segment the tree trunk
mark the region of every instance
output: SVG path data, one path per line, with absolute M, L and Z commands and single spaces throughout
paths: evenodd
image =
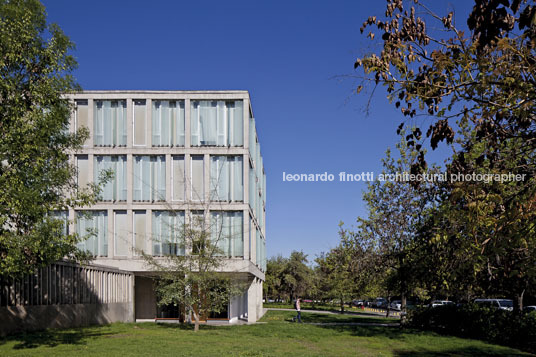
M 390 315 L 390 312 L 391 298 L 389 293 L 387 299 L 386 317 L 387 319 Z
M 400 313 L 401 318 L 401 322 L 405 322 L 407 318 L 406 315 L 407 311 L 406 306 L 406 295 L 404 291 L 402 291 L 401 294 L 401 315 Z
M 514 305 L 514 313 L 520 314 L 523 310 L 524 306 L 523 305 L 524 294 L 525 290 L 522 290 L 520 294 L 518 294 L 515 296 Z
M 199 311 L 195 311 L 194 309 L 195 324 L 194 322 L 194 332 L 198 332 L 199 331 L 200 321 L 200 315 Z
M 344 312 L 344 300 L 342 294 L 340 297 L 340 302 L 341 314 L 345 313 Z

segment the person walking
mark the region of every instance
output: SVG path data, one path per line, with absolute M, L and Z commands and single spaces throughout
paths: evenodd
M 295 302 L 295 308 L 297 312 L 297 316 L 293 318 L 293 322 L 297 320 L 300 323 L 302 323 L 301 318 L 301 307 L 300 303 L 301 299 L 299 298 L 297 298 Z

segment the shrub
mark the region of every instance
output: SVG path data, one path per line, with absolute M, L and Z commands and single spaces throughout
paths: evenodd
M 480 306 L 475 304 L 469 304 L 461 306 L 449 305 L 434 307 L 419 308 L 408 313 L 407 326 L 425 330 L 431 330 L 439 333 L 484 340 L 495 343 L 519 348 L 531 352 L 536 352 L 536 311 L 529 314 L 517 315 L 509 311 Z

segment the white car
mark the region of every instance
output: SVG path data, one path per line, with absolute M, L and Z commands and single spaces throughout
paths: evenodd
M 532 305 L 533 306 L 525 306 L 523 310 L 525 312 L 529 313 L 533 311 L 536 311 L 536 306 Z
M 448 305 L 454 305 L 454 303 L 453 301 L 443 300 L 435 300 L 431 302 L 430 306 L 433 307 Z
M 507 299 L 475 299 L 474 302 L 475 303 L 479 305 L 487 306 L 504 310 L 509 311 L 513 311 L 513 300 Z
M 399 300 L 393 300 L 395 301 L 391 302 L 390 307 L 391 309 L 400 311 L 401 309 L 401 301 Z

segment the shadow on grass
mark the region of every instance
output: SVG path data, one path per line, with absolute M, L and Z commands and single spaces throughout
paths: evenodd
M 443 349 L 436 351 L 427 349 L 402 351 L 398 350 L 393 351 L 395 356 L 404 357 L 434 357 L 457 356 L 499 356 L 503 357 L 508 356 L 530 356 L 529 354 L 517 353 L 491 346 L 475 346 L 471 347 L 463 347 L 451 349 Z
M 478 345 L 455 348 L 448 346 L 440 346 L 431 345 L 424 348 L 396 349 L 392 352 L 395 356 L 406 357 L 414 356 L 419 357 L 429 356 L 433 357 L 460 356 L 529 356 L 530 354 L 514 351 L 516 350 L 505 346 L 493 345 L 494 344 L 484 345 L 478 343 Z M 319 325 L 319 327 L 342 333 L 350 334 L 357 337 L 379 337 L 392 340 L 406 341 L 409 336 L 417 336 L 422 335 L 427 336 L 442 337 L 436 333 L 398 327 L 368 326 L 332 325 Z
M 71 329 L 67 330 L 53 329 L 41 331 L 18 334 L 5 337 L 0 340 L 0 344 L 4 344 L 12 341 L 16 342 L 12 349 L 30 349 L 42 346 L 51 347 L 55 347 L 59 345 L 66 344 L 70 345 L 83 344 L 85 339 L 92 337 L 97 337 L 117 334 L 117 332 L 111 332 L 101 331 L 98 327 L 94 329 L 85 327 L 87 328 Z

